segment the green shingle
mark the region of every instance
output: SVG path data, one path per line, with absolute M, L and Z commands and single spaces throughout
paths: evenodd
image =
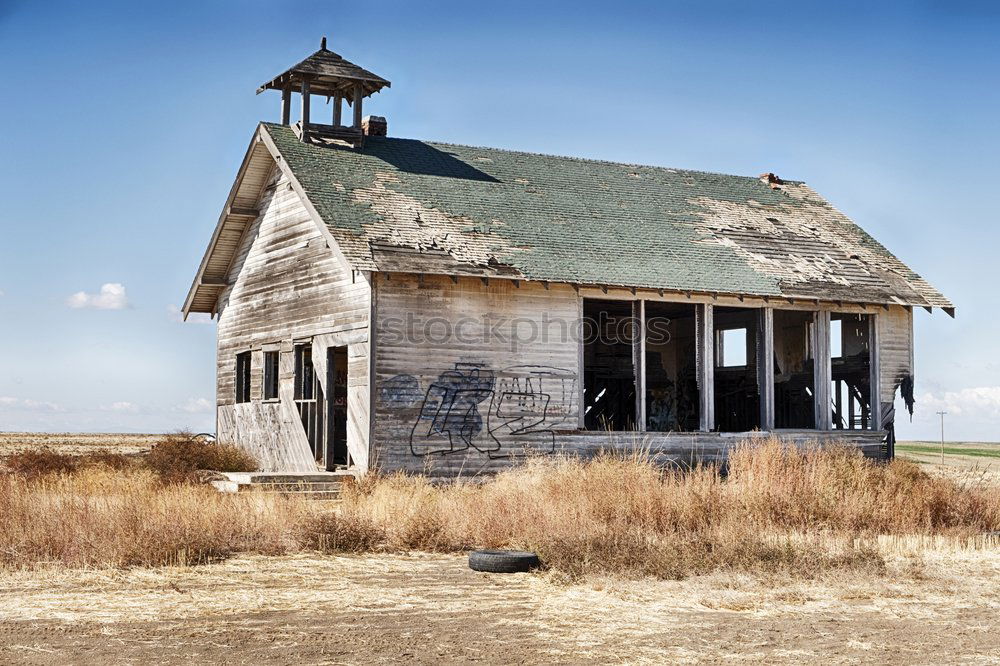
M 359 270 L 402 271 L 401 256 L 412 266 L 415 248 L 425 253 L 428 273 L 502 275 L 534 280 L 706 292 L 795 297 L 951 307 L 949 302 L 890 252 L 802 183 L 789 181 L 774 189 L 758 178 L 606 162 L 393 138 L 368 137 L 363 150 L 301 143 L 288 126 L 263 125 L 347 257 Z

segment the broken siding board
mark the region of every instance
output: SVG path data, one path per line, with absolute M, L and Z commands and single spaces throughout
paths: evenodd
M 900 306 L 891 306 L 888 310 L 880 311 L 876 318 L 876 338 L 875 343 L 878 347 L 879 367 L 879 381 L 880 399 L 883 411 L 891 409 L 900 384 L 906 377 L 913 377 L 913 362 L 912 311 Z
M 220 439 L 231 440 L 259 455 L 264 471 L 314 471 L 316 467 L 293 400 L 294 361 L 291 340 L 316 338 L 349 344 L 366 343 L 370 294 L 369 282 L 359 278 L 328 249 L 326 238 L 280 172 L 274 173 L 271 187 L 265 188 L 262 199 L 248 203 L 262 212 L 247 230 L 231 270 L 230 283 L 219 298 L 217 395 L 219 404 L 218 432 Z M 279 402 L 259 407 L 262 363 L 254 363 L 251 407 L 233 410 L 234 362 L 236 351 L 280 343 Z M 352 443 L 358 451 L 367 450 L 367 440 Z M 367 370 L 356 380 L 367 383 Z M 362 410 L 359 418 L 367 418 L 367 412 Z

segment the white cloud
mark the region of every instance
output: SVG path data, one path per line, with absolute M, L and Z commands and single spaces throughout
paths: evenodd
M 6 296 L 5 295 L 5 291 L 2 289 L 0 289 L 0 297 Z
M 138 406 L 133 403 L 125 401 L 118 401 L 106 406 L 102 406 L 100 410 L 107 411 L 130 413 L 135 413 L 139 411 Z
M 174 411 L 194 414 L 197 413 L 206 413 L 213 412 L 216 406 L 214 402 L 205 398 L 189 398 L 188 400 L 174 407 Z
M 927 393 L 917 396 L 917 403 L 926 415 L 934 416 L 939 411 L 947 411 L 949 415 L 993 419 L 1000 419 L 1000 385 L 990 387 L 979 387 L 962 389 L 958 391 L 947 391 L 940 393 Z
M 0 396 L 0 408 L 7 408 L 12 411 L 32 411 L 55 412 L 63 411 L 62 407 L 56 403 L 45 401 L 39 401 L 31 399 L 21 399 L 5 396 Z
M 208 324 L 213 323 L 212 316 L 208 313 L 190 313 L 187 319 L 188 323 Z M 172 322 L 184 322 L 183 312 L 180 308 L 172 304 L 167 307 L 168 316 Z
M 69 307 L 75 309 L 88 308 L 92 309 L 119 310 L 127 308 L 129 303 L 124 285 L 120 283 L 106 283 L 101 286 L 99 293 L 95 294 L 89 294 L 82 291 L 75 293 L 68 298 L 66 302 Z

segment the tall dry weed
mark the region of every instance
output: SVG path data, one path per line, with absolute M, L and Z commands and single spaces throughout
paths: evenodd
M 461 551 L 476 547 L 536 550 L 548 565 L 575 576 L 596 571 L 675 578 L 722 568 L 812 575 L 832 568 L 880 569 L 883 563 L 875 550 L 854 545 L 859 537 L 881 534 L 971 534 L 1000 528 L 1000 495 L 991 487 L 964 487 L 950 481 L 930 477 L 903 460 L 882 466 L 847 448 L 797 448 L 774 439 L 738 445 L 732 453 L 725 478 L 714 466 L 701 466 L 685 472 L 661 469 L 643 457 L 605 455 L 589 461 L 568 458 L 536 459 L 483 483 L 433 484 L 425 478 L 394 475 L 364 482 L 348 492 L 335 521 L 337 538 L 328 543 L 366 544 L 365 549 Z

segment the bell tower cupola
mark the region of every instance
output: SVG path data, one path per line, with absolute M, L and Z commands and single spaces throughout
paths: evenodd
M 257 93 L 272 89 L 281 91 L 281 123 L 291 126 L 303 142 L 341 141 L 360 148 L 366 134 L 385 134 L 386 123 L 383 117 L 362 118 L 363 99 L 391 86 L 390 82 L 363 68 L 350 62 L 326 48 L 327 40 L 324 36 L 318 51 L 258 88 Z M 330 123 L 316 122 L 311 114 L 311 99 L 312 95 L 325 96 L 333 105 Z M 301 118 L 296 124 L 291 125 L 291 100 L 293 92 L 301 95 Z M 354 111 L 350 124 L 345 124 L 342 113 L 344 102 Z

